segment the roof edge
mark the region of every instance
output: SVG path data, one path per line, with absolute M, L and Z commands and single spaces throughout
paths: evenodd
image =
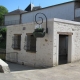
M 78 2 L 76 1 L 68 1 L 70 2 L 66 2 L 54 5 L 42 8 L 38 10 L 31 11 L 22 13 L 23 14 L 24 14 L 37 11 L 45 9 L 52 7 L 58 6 L 61 5 L 70 3 L 74 2 Z
M 58 18 L 54 18 L 54 20 L 53 18 L 54 22 L 66 23 L 76 25 L 80 25 L 80 22 L 67 20 Z

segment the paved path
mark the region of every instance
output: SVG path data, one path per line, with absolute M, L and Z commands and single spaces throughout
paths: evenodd
M 35 69 L 35 68 L 22 65 L 13 63 L 7 62 L 10 68 L 10 71 L 13 72 L 24 71 L 31 70 Z
M 0 73 L 0 80 L 16 80 L 18 79 L 14 76 L 12 76 L 14 75 L 10 73 L 6 74 Z
M 14 79 L 15 78 L 15 79 L 16 80 L 80 80 L 80 62 L 75 62 L 77 63 L 73 63 L 62 65 L 58 65 L 60 66 L 50 68 L 42 69 L 37 69 L 33 68 L 20 65 L 16 64 L 11 64 L 13 63 L 10 64 L 11 74 L 5 74 L 7 75 L 3 74 L 1 75 L 0 76 L 0 80 L 10 80 L 14 80 Z M 4 75 L 5 75 L 5 79 L 2 79 L 1 77 Z M 13 79 L 10 78 L 13 77 L 14 77 Z

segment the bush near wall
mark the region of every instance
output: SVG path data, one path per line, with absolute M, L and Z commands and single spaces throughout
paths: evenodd
M 1 49 L 0 47 L 0 58 L 4 60 L 6 60 L 6 49 Z
M 5 49 L 6 49 L 6 31 L 7 31 L 6 27 L 4 28 L 0 28 L 0 48 Z
M 0 52 L 0 58 L 4 60 L 6 60 L 6 54 L 1 54 Z
M 5 49 L 6 49 L 6 40 L 1 40 L 0 43 L 0 48 Z
M 6 39 L 6 33 L 7 29 L 5 28 L 0 28 L 0 33 L 4 39 L 5 37 Z

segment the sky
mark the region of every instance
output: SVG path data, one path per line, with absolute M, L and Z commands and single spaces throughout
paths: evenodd
M 58 4 L 70 1 L 73 1 L 71 0 L 0 0 L 0 5 L 5 6 L 8 10 L 8 12 L 10 12 L 19 8 L 20 9 L 24 10 L 30 3 L 32 3 L 36 6 L 40 6 L 39 5 L 43 8 L 44 7 L 48 7 L 49 6 Z

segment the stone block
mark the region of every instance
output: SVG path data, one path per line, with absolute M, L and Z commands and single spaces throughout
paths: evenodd
M 10 71 L 9 67 L 7 63 L 0 59 L 0 72 L 3 73 L 10 73 Z

